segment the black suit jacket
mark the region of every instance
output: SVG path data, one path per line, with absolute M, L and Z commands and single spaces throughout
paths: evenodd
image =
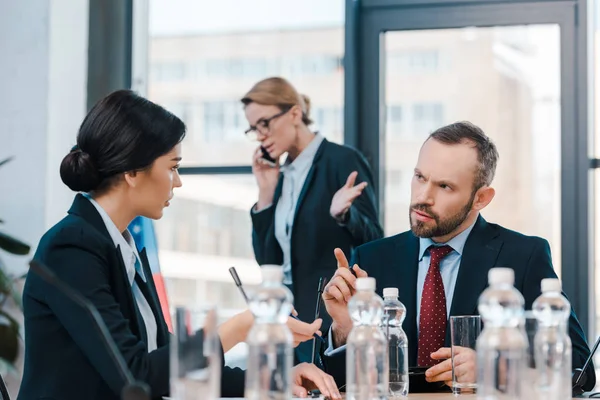
M 529 237 L 487 222 L 480 215 L 468 237 L 464 247 L 449 315 L 480 315 L 477 308 L 479 295 L 488 285 L 488 271 L 494 267 L 509 267 L 515 270 L 515 287 L 524 295 L 525 309 L 531 309 L 533 301 L 541 294 L 541 280 L 545 278 L 557 278 L 552 266 L 549 243 L 540 237 Z M 407 312 L 403 327 L 408 337 L 409 349 L 409 366 L 417 366 L 417 287 L 419 239 L 409 231 L 398 235 L 373 242 L 356 249 L 353 261 L 375 278 L 377 283 L 377 290 L 380 296 L 384 287 L 398 287 L 400 301 L 405 305 Z M 581 368 L 590 352 L 585 335 L 573 310 L 569 322 L 569 334 L 572 341 L 572 368 Z M 333 375 L 339 385 L 345 384 L 345 351 L 330 357 L 324 357 L 327 372 Z M 411 379 L 411 391 L 427 391 L 439 389 L 440 384 L 429 384 Z M 586 390 L 591 390 L 595 384 L 595 370 L 591 364 L 587 371 L 587 378 Z M 450 346 L 450 330 L 447 329 L 445 345 Z
M 298 199 L 291 235 L 291 251 L 294 304 L 301 320 L 311 323 L 314 318 L 319 278 L 332 276 L 337 266 L 333 251 L 338 246 L 348 255 L 357 246 L 382 237 L 383 232 L 378 220 L 376 202 L 371 171 L 364 157 L 352 148 L 332 143 L 324 139 L 316 154 Z M 252 236 L 255 255 L 258 264 L 283 264 L 283 254 L 275 236 L 275 210 L 280 197 L 284 178 L 282 173 L 276 190 L 272 206 L 257 213 L 251 212 L 253 228 Z M 354 171 L 358 172 L 356 184 L 365 181 L 369 184 L 363 192 L 354 202 L 350 210 L 349 220 L 343 226 L 337 223 L 330 215 L 330 207 L 333 196 L 346 182 L 347 178 Z M 329 325 L 330 320 L 325 314 L 323 330 Z
M 145 251 L 139 252 L 148 284 L 139 286 L 155 314 L 157 326 L 157 349 L 148 354 L 144 324 L 134 299 L 120 251 L 114 244 L 97 210 L 84 196 L 77 195 L 67 216 L 42 237 L 34 257 L 45 264 L 63 281 L 78 291 L 92 302 L 98 310 L 110 333 L 135 378 L 148 383 L 155 399 L 169 393 L 169 333 L 162 312 Z M 23 296 L 25 327 L 25 351 L 24 372 L 18 399 L 24 400 L 43 399 L 70 400 L 119 399 L 121 390 L 125 384 L 106 349 L 88 313 L 33 272 L 27 275 Z M 223 396 L 239 396 L 243 391 L 243 371 L 224 368 L 222 381 L 228 381 L 227 387 L 223 386 Z

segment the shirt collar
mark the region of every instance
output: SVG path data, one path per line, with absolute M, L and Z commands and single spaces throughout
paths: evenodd
M 419 238 L 419 261 L 421 261 L 426 251 L 430 246 L 434 245 L 439 246 L 444 245 L 448 245 L 461 256 L 463 252 L 466 241 L 475 224 L 475 222 L 462 232 L 448 241 L 447 243 L 438 243 L 434 242 L 431 238 Z
M 304 150 L 292 161 L 286 160 L 286 162 L 282 168 L 283 173 L 284 172 L 292 170 L 303 170 L 309 167 L 312 163 L 320 146 L 324 139 L 322 135 L 316 132 L 314 137 Z
M 115 246 L 120 248 L 120 249 L 130 284 L 132 285 L 135 278 L 136 268 L 136 262 L 141 267 L 141 261 L 133 238 L 128 229 L 121 233 L 105 210 L 88 194 L 83 194 L 94 206 L 100 215 Z M 138 272 L 143 280 L 143 281 L 147 281 L 142 269 L 138 267 Z

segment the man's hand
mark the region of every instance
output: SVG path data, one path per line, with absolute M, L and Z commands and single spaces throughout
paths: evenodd
M 307 397 L 307 391 L 310 390 L 318 389 L 323 396 L 331 398 L 341 399 L 341 395 L 333 378 L 321 370 L 313 364 L 301 363 L 294 367 L 292 371 L 292 392 L 294 396 L 301 397 Z
M 457 382 L 466 383 L 476 383 L 477 374 L 476 367 L 476 352 L 472 349 L 466 347 L 454 346 L 454 353 L 455 373 Z M 429 382 L 438 382 L 442 381 L 448 386 L 452 387 L 452 356 L 450 348 L 440 348 L 439 350 L 431 354 L 431 358 L 435 360 L 444 360 L 444 361 L 430 368 L 426 372 L 426 380 Z
M 367 273 L 357 265 L 352 266 L 356 276 L 356 278 L 351 271 L 346 257 L 341 249 L 335 248 L 334 253 L 338 263 L 338 267 L 333 277 L 326 286 L 322 296 L 328 313 L 332 318 L 333 322 L 331 327 L 334 338 L 334 347 L 338 347 L 345 344 L 348 335 L 352 327 L 352 322 L 349 315 L 347 306 L 350 299 L 355 293 L 357 277 L 368 277 Z

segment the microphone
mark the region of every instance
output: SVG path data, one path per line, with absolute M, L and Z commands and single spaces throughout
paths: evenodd
M 587 382 L 587 375 L 584 373 L 589 366 L 597 349 L 600 344 L 600 336 L 596 341 L 594 346 L 582 368 L 575 369 L 572 373 L 572 395 L 580 395 L 584 393 L 583 387 Z
M 80 293 L 62 281 L 46 266 L 42 263 L 36 260 L 31 260 L 29 264 L 32 270 L 40 276 L 45 281 L 56 288 L 62 293 L 87 311 L 90 315 L 108 353 L 111 357 L 116 367 L 126 384 L 121 393 L 122 400 L 150 400 L 150 389 L 146 383 L 135 380 L 124 359 L 108 330 L 97 309 L 91 302 Z
M 323 293 L 325 285 L 327 282 L 327 277 L 320 277 L 318 285 L 316 304 L 315 315 L 315 320 L 320 318 L 320 311 L 322 299 L 321 297 Z M 313 346 L 311 360 L 312 364 L 316 364 L 317 343 L 315 339 L 313 339 Z

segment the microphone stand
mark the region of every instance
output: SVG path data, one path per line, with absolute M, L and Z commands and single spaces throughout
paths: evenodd
M 108 330 L 97 309 L 91 302 L 80 293 L 59 279 L 47 266 L 36 260 L 31 260 L 30 265 L 31 269 L 41 277 L 45 281 L 56 288 L 62 293 L 86 310 L 91 315 L 95 327 L 98 331 L 105 347 L 113 362 L 126 384 L 121 393 L 121 400 L 150 400 L 150 389 L 146 383 L 135 380 L 124 359 Z

